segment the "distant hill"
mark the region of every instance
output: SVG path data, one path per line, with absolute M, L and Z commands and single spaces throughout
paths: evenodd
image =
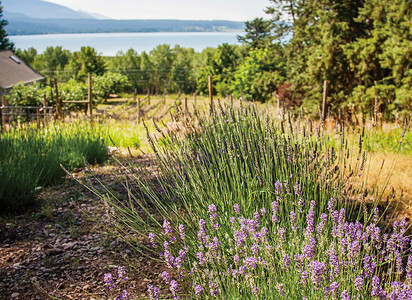
M 55 34 L 62 33 L 98 33 L 121 32 L 205 32 L 228 31 L 244 31 L 244 22 L 225 21 L 217 20 L 210 21 L 182 20 L 112 20 L 90 13 L 75 11 L 63 6 L 40 0 L 2 0 L 4 17 L 9 23 L 6 29 L 9 35 Z
M 9 23 L 6 29 L 9 35 L 53 34 L 62 33 L 98 33 L 121 32 L 206 32 L 229 31 L 244 31 L 244 22 L 222 21 L 168 20 L 108 20 L 86 19 L 45 19 L 23 18 L 19 14 L 8 19 Z
M 25 15 L 32 18 L 49 19 L 49 18 L 62 19 L 94 19 L 93 15 L 85 12 L 77 11 L 61 5 L 56 4 L 41 0 L 2 0 L 3 11 L 6 19 L 13 15 L 10 13 L 17 13 Z

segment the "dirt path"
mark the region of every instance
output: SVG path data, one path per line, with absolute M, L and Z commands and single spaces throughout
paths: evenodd
M 105 234 L 104 222 L 105 208 L 97 197 L 73 180 L 68 180 L 65 184 L 45 189 L 40 196 L 41 207 L 34 208 L 20 215 L 0 217 L 0 299 L 112 299 L 128 285 L 128 291 L 136 297 L 144 297 L 147 285 L 159 279 L 160 266 L 134 250 L 119 239 Z M 120 168 L 108 165 L 93 169 L 98 179 L 120 194 L 125 192 L 116 175 L 121 174 Z M 118 266 L 133 265 L 136 269 L 132 270 L 125 268 L 129 279 L 121 286 L 111 291 L 103 283 L 104 274 L 110 272 L 116 277 Z M 78 171 L 75 176 L 87 176 L 84 171 Z

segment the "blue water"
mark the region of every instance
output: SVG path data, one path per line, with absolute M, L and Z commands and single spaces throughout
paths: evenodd
M 158 32 L 154 33 L 99 33 L 77 34 L 60 34 L 36 35 L 8 36 L 15 44 L 16 48 L 27 49 L 31 47 L 35 48 L 39 53 L 43 52 L 48 46 L 61 46 L 65 49 L 72 51 L 78 51 L 83 46 L 93 46 L 101 55 L 108 56 L 115 56 L 117 52 L 121 50 L 124 52 L 131 48 L 140 53 L 144 51 L 148 52 L 160 44 L 168 44 L 172 47 L 177 44 L 183 47 L 187 47 L 194 48 L 197 53 L 208 47 L 216 47 L 224 43 L 234 44 L 238 44 L 237 35 L 244 33 L 238 32 Z

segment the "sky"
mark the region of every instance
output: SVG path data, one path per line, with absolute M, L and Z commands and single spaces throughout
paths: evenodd
M 245 21 L 251 20 L 257 17 L 267 17 L 263 10 L 270 4 L 270 0 L 114 0 L 45 0 L 47 1 L 66 6 L 73 9 L 100 14 L 112 19 L 165 19 L 208 20 L 222 20 Z

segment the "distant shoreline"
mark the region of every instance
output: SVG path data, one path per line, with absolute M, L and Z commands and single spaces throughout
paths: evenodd
M 38 19 L 37 18 L 12 18 L 8 20 L 7 31 L 9 36 L 33 35 L 56 34 L 99 33 L 154 33 L 177 32 L 181 33 L 188 32 L 239 32 L 244 31 L 244 22 L 236 21 L 212 20 L 213 21 L 201 20 L 108 20 L 86 19 Z

